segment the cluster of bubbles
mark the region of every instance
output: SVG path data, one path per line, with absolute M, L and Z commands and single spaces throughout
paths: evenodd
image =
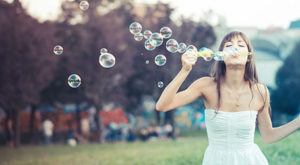
M 197 50 L 196 46 L 192 46 L 192 45 L 188 47 L 185 43 L 179 43 L 174 39 L 171 38 L 171 37 L 173 33 L 171 29 L 171 28 L 165 26 L 160 29 L 159 32 L 153 32 L 147 29 L 147 30 L 142 31 L 143 29 L 142 25 L 138 22 L 134 22 L 129 25 L 129 30 L 132 35 L 133 33 L 134 40 L 139 41 L 143 41 L 141 40 L 145 39 L 144 46 L 146 50 L 151 51 L 155 49 L 163 44 L 164 39 L 168 39 L 166 42 L 166 48 L 169 52 L 174 53 L 178 52 L 179 53 L 184 53 L 187 49 L 188 48 Z M 157 54 L 154 60 L 154 63 L 158 66 L 163 66 L 166 64 L 167 60 L 166 56 L 162 54 Z M 158 87 L 161 88 L 163 87 L 163 82 L 161 81 L 160 80 L 157 84 Z M 145 64 L 149 64 L 149 60 L 146 60 Z
M 193 52 L 194 50 L 194 53 L 190 53 L 187 55 L 191 56 L 188 61 L 188 62 L 192 63 L 196 62 L 198 57 L 200 57 L 207 61 L 215 60 L 216 61 L 223 61 L 225 56 L 233 55 L 239 51 L 231 47 L 228 48 L 223 51 L 215 51 L 215 52 L 208 48 L 204 47 L 203 47 L 198 50 L 196 46 L 192 45 L 188 45 L 184 43 L 180 42 L 179 44 L 177 40 L 171 38 L 172 34 L 172 32 L 171 28 L 167 27 L 162 27 L 159 32 L 153 32 L 147 29 L 143 31 L 142 32 L 143 28 L 141 24 L 137 22 L 134 22 L 129 25 L 129 30 L 131 34 L 133 34 L 135 40 L 137 41 L 141 41 L 145 38 L 144 46 L 146 50 L 151 51 L 155 49 L 163 44 L 164 39 L 168 39 L 166 42 L 166 50 L 172 53 L 177 53 L 177 52 L 182 54 L 186 52 L 192 51 Z M 158 54 L 155 58 L 154 61 L 157 66 L 162 66 L 166 64 L 167 60 L 166 56 L 162 54 Z M 159 81 L 157 85 L 158 85 L 159 89 L 163 87 L 163 82 Z M 149 64 L 149 60 L 146 60 L 146 64 Z
M 68 78 L 68 85 L 73 88 L 78 88 L 81 84 L 81 79 L 79 75 L 75 74 L 71 74 Z M 63 47 L 59 45 L 56 45 L 53 49 L 54 54 L 57 55 L 58 55 L 58 56 L 63 54 Z
M 129 31 L 134 35 L 134 39 L 137 41 L 141 41 L 144 39 L 145 39 L 144 46 L 146 50 L 151 51 L 160 46 L 163 44 L 164 39 L 168 39 L 167 43 L 166 41 L 166 48 L 169 52 L 174 53 L 178 52 L 180 53 L 184 53 L 187 47 L 185 43 L 179 43 L 174 39 L 170 39 L 168 38 L 171 38 L 173 32 L 172 32 L 171 28 L 167 27 L 162 27 L 159 32 L 151 32 L 150 30 L 146 30 L 142 32 L 142 28 L 143 29 L 141 24 L 137 22 L 134 22 L 129 25 Z
M 246 54 L 241 54 L 238 50 L 237 48 L 231 47 L 226 48 L 222 51 L 212 51 L 211 49 L 204 47 L 201 47 L 197 53 L 197 57 L 201 57 L 206 61 L 211 61 L 213 58 L 216 61 L 223 61 L 225 56 L 230 56 L 236 54 L 247 55 L 250 53 L 248 52 L 244 53 Z
M 110 54 L 106 48 L 101 48 L 100 51 L 99 62 L 102 67 L 107 68 L 112 68 L 115 64 L 116 60 L 114 56 L 115 55 Z
M 111 54 L 107 52 L 109 51 L 105 48 L 102 48 L 100 51 L 99 62 L 102 67 L 107 68 L 112 68 L 115 64 L 116 60 L 114 56 Z M 79 75 L 75 74 L 71 74 L 68 78 L 68 85 L 73 88 L 78 88 L 81 84 L 81 79 Z M 53 49 L 53 54 L 59 56 L 63 54 L 63 47 L 59 45 L 56 45 Z M 88 9 L 89 7 L 89 2 L 85 0 L 83 0 L 79 2 L 79 8 L 84 11 Z M 135 38 L 137 40 L 142 40 L 144 36 L 145 35 L 136 35 Z
M 114 56 L 111 54 L 107 52 L 109 51 L 105 48 L 101 48 L 103 49 L 100 49 L 100 53 L 99 60 L 100 65 L 105 68 L 112 68 L 115 64 L 116 60 Z M 78 88 L 81 84 L 81 79 L 79 75 L 75 74 L 71 74 L 68 78 L 68 85 L 73 88 Z M 58 55 L 58 56 L 63 54 L 63 47 L 59 45 L 56 45 L 53 49 L 53 51 L 54 55 Z

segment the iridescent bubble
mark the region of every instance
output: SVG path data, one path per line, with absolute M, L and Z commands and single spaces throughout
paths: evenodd
M 197 52 L 192 50 L 188 51 L 186 51 L 187 55 L 187 63 L 192 64 L 193 64 L 197 61 L 198 57 L 197 56 Z
M 109 51 L 105 48 L 101 48 L 100 50 L 100 54 L 103 54 L 108 52 Z
M 79 8 L 82 10 L 87 10 L 89 7 L 89 3 L 86 1 L 84 0 L 79 3 Z
M 76 74 L 71 74 L 68 78 L 68 85 L 73 88 L 76 88 L 80 86 L 81 82 L 81 80 L 80 76 L 79 76 Z
M 178 49 L 178 42 L 174 39 L 169 39 L 166 43 L 166 48 L 169 52 L 174 53 L 176 53 Z
M 141 33 L 142 29 L 142 25 L 141 24 L 137 22 L 134 22 L 130 24 L 129 29 L 132 34 L 136 34 Z
M 148 64 L 149 64 L 149 60 L 146 60 L 145 63 Z
M 153 46 L 150 41 L 149 39 L 145 41 L 144 45 L 145 49 L 150 51 L 155 49 L 156 47 L 157 46 Z
M 223 52 L 217 51 L 219 52 L 215 52 L 213 55 L 213 59 L 217 61 L 223 61 L 224 60 L 223 57 Z
M 102 67 L 106 68 L 110 68 L 114 66 L 116 61 L 115 57 L 111 54 L 109 53 L 104 53 L 100 55 L 99 58 L 99 62 Z
M 233 55 L 239 52 L 238 51 L 238 50 L 232 46 L 230 47 L 225 47 L 223 51 L 224 55 L 227 56 Z
M 162 34 L 158 33 L 154 33 L 150 36 L 149 40 L 152 45 L 157 47 L 160 46 L 163 42 L 163 38 Z
M 186 49 L 186 51 L 197 51 L 197 48 L 193 45 L 188 45 Z
M 164 84 L 162 81 L 159 81 L 157 84 L 158 87 L 161 88 L 165 85 Z
M 206 61 L 211 61 L 213 58 L 213 54 L 214 52 L 210 49 L 205 47 L 201 47 L 203 48 L 199 49 L 198 56 L 201 57 Z
M 141 33 L 136 33 L 138 34 L 134 34 L 134 39 L 137 41 L 141 41 L 143 39 L 144 35 Z
M 63 52 L 63 47 L 59 45 L 56 45 L 53 50 L 54 54 L 57 55 L 61 55 Z
M 156 56 L 154 62 L 155 60 L 155 64 L 159 66 L 162 66 L 166 64 L 167 59 L 164 55 L 160 54 Z
M 153 33 L 149 30 L 145 30 L 143 33 L 145 39 L 149 39 L 152 34 Z
M 213 58 L 213 56 L 209 56 L 208 57 L 204 57 L 202 58 L 206 61 L 211 61 Z
M 171 37 L 172 35 L 172 30 L 168 27 L 162 27 L 160 30 L 161 35 L 162 33 L 163 38 L 165 38 L 166 39 Z
M 185 52 L 187 47 L 185 43 L 180 43 L 178 46 L 178 50 L 176 50 L 180 53 L 184 53 Z

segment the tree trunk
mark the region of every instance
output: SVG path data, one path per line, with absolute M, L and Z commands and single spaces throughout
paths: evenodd
M 36 117 L 35 119 L 36 107 L 37 109 L 36 105 L 32 105 L 31 107 L 30 116 L 29 125 L 29 129 L 30 137 L 29 135 L 31 145 L 32 144 L 36 144 L 37 140 L 36 136 L 35 135 L 36 132 L 35 127 L 35 123 Z
M 18 108 L 14 108 L 13 110 L 12 108 L 12 147 L 18 147 L 20 144 L 20 133 L 19 118 L 19 110 Z

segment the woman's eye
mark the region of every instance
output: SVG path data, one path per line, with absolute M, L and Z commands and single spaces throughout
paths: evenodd
M 231 47 L 233 45 L 227 45 L 224 47 Z
M 241 47 L 245 47 L 245 45 L 238 45 Z

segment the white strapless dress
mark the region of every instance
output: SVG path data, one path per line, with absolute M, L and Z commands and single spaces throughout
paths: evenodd
M 257 145 L 254 142 L 255 125 L 258 111 L 246 111 L 232 112 L 218 111 L 218 114 L 215 114 L 215 109 L 205 109 L 205 119 L 209 144 L 205 151 L 203 160 L 202 165 L 268 165 L 268 162 L 264 155 Z

